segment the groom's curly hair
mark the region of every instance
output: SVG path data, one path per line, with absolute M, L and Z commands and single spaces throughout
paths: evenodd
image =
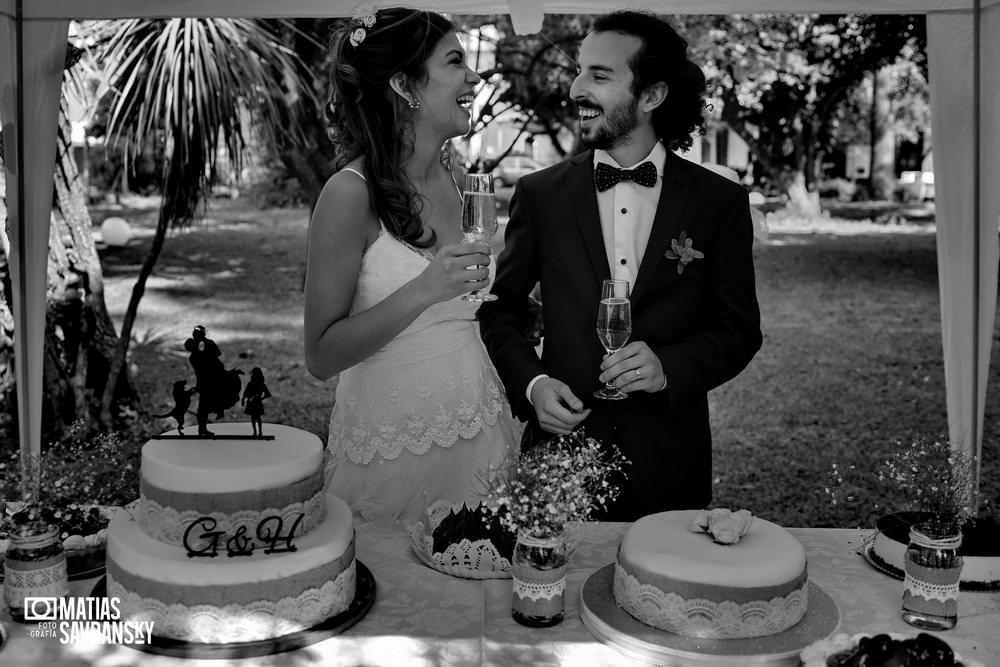
M 592 32 L 615 32 L 640 38 L 642 44 L 629 64 L 633 75 L 632 93 L 637 96 L 648 86 L 658 82 L 666 82 L 668 89 L 666 100 L 653 112 L 652 122 L 656 134 L 670 150 L 688 150 L 693 142 L 692 135 L 697 131 L 705 133 L 705 108 L 706 80 L 703 72 L 687 55 L 688 44 L 664 18 L 650 12 L 623 10 L 597 17 L 592 26 Z
M 389 85 L 393 74 L 402 73 L 409 82 L 426 80 L 427 60 L 442 37 L 455 30 L 454 24 L 440 14 L 407 8 L 378 9 L 373 26 L 366 26 L 357 19 L 346 19 L 334 29 L 330 42 L 329 65 L 330 98 L 325 110 L 332 140 L 337 149 L 336 170 L 363 156 L 371 205 L 379 218 L 393 235 L 412 244 L 427 247 L 434 244 L 434 236 L 419 242 L 423 229 L 420 217 L 421 199 L 414 186 L 405 176 L 403 164 L 413 151 L 413 121 L 415 113 Z M 363 39 L 352 41 L 351 36 L 360 28 L 364 29 Z

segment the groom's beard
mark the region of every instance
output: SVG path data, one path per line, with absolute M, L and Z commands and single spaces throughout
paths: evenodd
M 631 94 L 628 99 L 621 102 L 610 109 L 606 109 L 599 125 L 588 130 L 583 130 L 581 134 L 581 140 L 584 146 L 591 149 L 610 150 L 618 146 L 622 139 L 631 133 L 639 125 L 638 114 L 638 98 Z

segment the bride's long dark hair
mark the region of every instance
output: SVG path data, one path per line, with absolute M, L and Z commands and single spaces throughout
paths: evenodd
M 367 27 L 361 19 L 347 19 L 335 29 L 332 36 L 329 77 L 330 97 L 326 112 L 332 139 L 337 149 L 336 169 L 340 169 L 353 160 L 363 156 L 371 206 L 393 236 L 425 248 L 434 244 L 434 238 L 420 240 L 424 230 L 420 218 L 421 201 L 413 185 L 405 176 L 403 164 L 413 151 L 412 129 L 415 112 L 390 86 L 391 76 L 403 73 L 408 81 L 421 81 L 427 77 L 426 62 L 441 38 L 455 29 L 449 20 L 437 13 L 404 8 L 386 8 L 374 12 L 375 23 Z

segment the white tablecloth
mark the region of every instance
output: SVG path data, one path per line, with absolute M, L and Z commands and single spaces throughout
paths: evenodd
M 556 627 L 544 629 L 523 628 L 511 619 L 511 580 L 465 580 L 446 575 L 425 567 L 411 551 L 405 532 L 380 532 L 370 526 L 357 526 L 357 556 L 373 572 L 377 587 L 376 603 L 367 616 L 343 634 L 291 653 L 240 660 L 190 660 L 145 654 L 123 646 L 61 645 L 57 639 L 29 638 L 30 625 L 15 624 L 2 615 L 12 638 L 0 653 L 0 667 L 14 667 L 99 665 L 103 667 L 134 665 L 158 667 L 239 665 L 243 666 L 470 665 L 628 665 L 634 663 L 592 637 L 579 617 L 579 596 L 582 585 L 593 571 L 611 562 L 627 523 L 586 523 L 568 573 L 566 619 Z M 891 632 L 913 635 L 918 631 L 904 623 L 899 615 L 902 583 L 873 569 L 858 553 L 864 536 L 860 531 L 843 529 L 790 529 L 807 549 L 810 579 L 833 597 L 841 612 L 841 632 Z M 960 621 L 955 629 L 940 634 L 956 651 L 990 665 L 1000 665 L 1000 593 L 962 593 L 959 604 Z M 74 594 L 86 595 L 95 582 L 91 580 L 72 583 Z

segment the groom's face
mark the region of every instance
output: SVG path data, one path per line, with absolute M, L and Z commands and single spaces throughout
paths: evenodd
M 641 45 L 641 40 L 635 36 L 612 32 L 596 32 L 587 36 L 581 44 L 578 60 L 579 72 L 570 89 L 570 97 L 577 107 L 580 123 L 581 139 L 586 147 L 608 150 L 627 142 L 631 134 L 643 121 L 639 113 L 639 99 L 632 93 L 633 75 L 629 62 Z

